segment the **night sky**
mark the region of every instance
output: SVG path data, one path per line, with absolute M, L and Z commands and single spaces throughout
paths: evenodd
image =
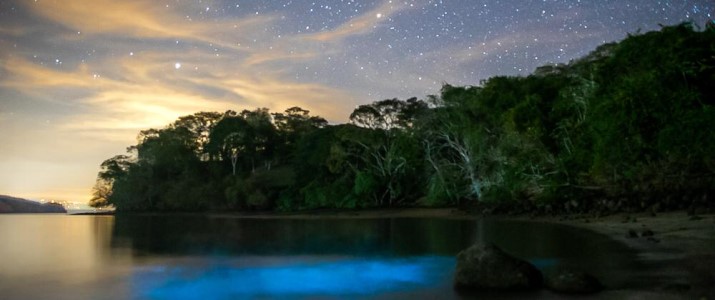
M 444 81 L 454 85 L 477 85 L 479 81 L 496 75 L 525 75 L 544 64 L 561 63 L 583 56 L 601 44 L 626 38 L 626 34 L 659 29 L 659 24 L 670 25 L 690 20 L 702 26 L 715 15 L 715 4 L 710 0 L 655 1 L 651 0 L 574 0 L 314 1 L 234 1 L 212 0 L 174 1 L 48 0 L 0 1 L 0 193 L 27 198 L 87 202 L 100 163 L 135 143 L 140 129 L 161 128 L 182 115 L 203 111 L 239 110 L 266 107 L 278 112 L 296 104 L 335 123 L 344 122 L 357 105 L 387 98 L 405 98 L 437 94 Z

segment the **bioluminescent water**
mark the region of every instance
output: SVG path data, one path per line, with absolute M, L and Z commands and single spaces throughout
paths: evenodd
M 314 295 L 321 295 L 346 297 L 361 296 L 418 290 L 426 290 L 449 284 L 454 269 L 455 259 L 451 257 L 426 256 L 405 258 L 354 258 L 320 262 L 305 262 L 289 257 L 270 258 L 272 264 L 245 267 L 227 262 L 210 266 L 190 266 L 186 265 L 162 266 L 142 269 L 133 274 L 133 282 L 136 296 L 157 299 L 193 299 L 203 297 L 214 299 L 225 299 L 267 297 L 304 297 Z

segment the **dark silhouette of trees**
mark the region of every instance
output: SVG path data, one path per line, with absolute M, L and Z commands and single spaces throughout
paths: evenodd
M 475 86 L 443 86 L 440 94 L 423 99 L 386 99 L 357 107 L 350 115 L 350 124 L 333 125 L 297 106 L 272 114 L 265 108 L 224 113 L 202 112 L 180 118 L 165 128 L 140 131 L 137 144 L 129 148 L 130 155 L 115 156 L 102 163 L 91 202 L 93 206 L 114 205 L 119 211 L 166 210 L 284 210 L 413 206 L 476 206 L 507 210 L 570 211 L 643 209 L 656 205 L 665 208 L 712 205 L 711 195 L 715 181 L 715 70 L 715 30 L 711 25 L 700 32 L 687 23 L 629 37 L 620 42 L 603 45 L 583 58 L 566 64 L 540 67 L 532 75 L 523 77 L 493 77 Z

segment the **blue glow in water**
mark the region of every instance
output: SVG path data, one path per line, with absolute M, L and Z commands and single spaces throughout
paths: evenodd
M 202 267 L 198 266 L 179 266 L 145 269 L 134 274 L 135 290 L 140 298 L 165 299 L 188 299 L 203 298 L 218 299 L 267 297 L 278 298 L 322 295 L 327 296 L 363 296 L 394 292 L 415 290 L 450 284 L 455 262 L 454 257 L 437 257 L 431 256 L 400 259 L 353 259 L 327 262 L 309 263 L 285 263 L 280 265 L 241 267 L 235 267 L 224 265 Z

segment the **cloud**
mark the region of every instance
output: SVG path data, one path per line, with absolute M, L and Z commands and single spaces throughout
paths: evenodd
M 75 0 L 64 0 L 60 1 L 40 1 L 26 4 L 38 14 L 62 25 L 88 34 L 107 33 L 117 33 L 128 34 L 138 37 L 156 38 L 177 37 L 189 37 L 197 34 L 195 27 L 185 26 L 181 19 L 171 14 L 165 14 L 163 19 L 158 18 L 160 6 L 154 5 L 150 2 L 130 1 L 95 0 L 91 1 Z
M 144 38 L 164 40 L 177 39 L 183 39 L 197 41 L 211 44 L 215 46 L 238 50 L 242 50 L 241 44 L 250 41 L 252 37 L 274 19 L 271 15 L 253 16 L 239 20 L 208 22 L 196 21 L 182 15 L 181 11 L 170 5 L 163 5 L 155 1 L 71 0 L 39 1 L 26 3 L 27 7 L 36 14 L 65 27 L 86 35 L 112 35 L 124 38 Z M 77 35 L 66 35 L 67 39 L 77 39 Z
M 378 27 L 378 25 L 389 20 L 391 16 L 404 9 L 410 8 L 410 7 L 414 8 L 414 5 L 395 3 L 391 1 L 385 1 L 380 5 L 373 9 L 363 14 L 349 20 L 333 30 L 320 32 L 312 34 L 305 35 L 306 39 L 324 42 L 336 42 L 352 36 L 367 34 L 371 32 Z
M 391 21 L 391 17 L 403 10 L 417 8 L 415 4 L 399 3 L 393 3 L 393 1 L 385 1 L 376 7 L 362 14 L 350 19 L 333 29 L 314 33 L 296 35 L 273 41 L 268 51 L 253 51 L 245 62 L 248 65 L 255 65 L 281 61 L 307 61 L 330 55 L 337 55 L 344 50 L 341 43 L 348 38 L 369 34 L 386 22 Z
M 26 30 L 22 29 L 23 28 L 12 26 L 14 27 L 0 27 L 0 36 L 6 35 L 9 36 L 16 36 L 14 37 L 20 36 L 26 33 Z
M 11 56 L 3 61 L 0 67 L 4 70 L 8 77 L 0 81 L 0 85 L 20 90 L 29 90 L 40 87 L 46 88 L 49 87 L 87 87 L 91 85 L 86 79 L 92 77 L 87 71 L 86 66 L 82 66 L 74 72 L 68 73 L 48 68 L 31 62 L 16 56 Z
M 52 99 L 52 93 L 58 89 L 82 91 L 88 95 L 69 101 L 88 113 L 68 115 L 58 124 L 58 128 L 87 134 L 93 137 L 101 137 L 103 132 L 107 132 L 106 139 L 117 140 L 119 135 L 134 131 L 131 137 L 140 130 L 150 128 L 162 128 L 180 116 L 202 111 L 220 111 L 267 107 L 277 112 L 292 106 L 300 105 L 333 120 L 339 120 L 344 113 L 337 104 L 352 99 L 343 92 L 317 84 L 291 82 L 275 76 L 255 76 L 250 73 L 244 74 L 233 70 L 241 67 L 241 63 L 232 63 L 230 58 L 224 59 L 220 69 L 205 60 L 212 56 L 202 53 L 195 53 L 184 58 L 187 66 L 186 70 L 177 70 L 170 64 L 171 58 L 158 58 L 167 55 L 160 53 L 145 53 L 133 57 L 109 58 L 101 65 L 111 65 L 114 69 L 112 74 L 94 76 L 86 63 L 74 69 L 62 70 L 36 64 L 23 59 L 16 58 L 8 59 L 2 67 L 9 77 L 0 81 L 0 85 L 44 99 Z
M 139 115 L 154 115 L 152 119 L 165 120 L 168 116 L 193 110 L 226 109 L 245 105 L 266 106 L 272 109 L 293 106 L 289 102 L 312 103 L 325 103 L 330 99 L 351 99 L 345 93 L 325 86 L 297 82 L 287 70 L 298 61 L 314 62 L 323 54 L 335 51 L 322 49 L 315 40 L 298 37 L 288 37 L 284 39 L 266 38 L 266 32 L 277 19 L 270 15 L 249 16 L 236 20 L 187 20 L 181 8 L 150 1 L 122 1 L 100 0 L 94 1 L 69 0 L 65 1 L 42 1 L 26 4 L 36 14 L 70 29 L 80 31 L 82 35 L 66 34 L 65 40 L 102 41 L 112 37 L 116 49 L 130 49 L 138 44 L 133 39 L 153 39 L 155 44 L 175 39 L 189 40 L 195 43 L 144 51 L 132 57 L 109 57 L 69 71 L 60 71 L 23 60 L 14 60 L 5 69 L 12 74 L 13 80 L 2 80 L 0 84 L 27 92 L 33 89 L 64 87 L 91 90 L 93 94 L 82 99 L 82 103 L 100 108 L 110 106 L 113 113 L 124 115 L 134 112 L 131 117 L 145 120 Z M 359 28 L 367 26 L 366 16 L 381 11 L 385 19 L 397 9 L 387 2 L 374 10 L 352 21 Z M 340 118 L 334 108 L 314 109 L 327 112 L 332 119 Z M 363 29 L 349 31 L 339 28 L 341 35 L 361 33 Z M 182 64 L 181 70 L 170 69 L 179 60 Z M 287 61 L 288 65 L 268 64 L 276 61 Z M 183 9 L 197 8 L 188 3 Z M 136 126 L 149 125 L 145 122 L 136 122 Z M 144 47 L 153 43 L 143 40 Z
M 274 50 L 276 51 L 271 51 L 255 53 L 253 54 L 245 60 L 245 65 L 251 66 L 265 63 L 278 61 L 285 60 L 289 60 L 293 62 L 305 60 L 309 60 L 317 58 L 319 54 L 314 52 L 300 52 L 290 51 Z

